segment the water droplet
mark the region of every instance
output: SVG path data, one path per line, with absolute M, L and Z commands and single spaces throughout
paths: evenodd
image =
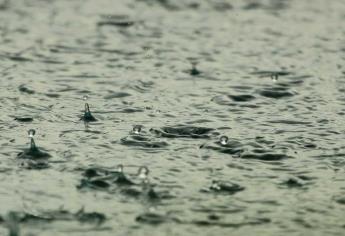
M 157 212 L 157 208 L 155 206 L 151 206 L 148 208 L 148 212 L 153 213 Z
M 141 166 L 138 171 L 138 178 L 142 180 L 144 182 L 146 182 L 148 179 L 149 169 L 145 166 Z
M 88 103 L 85 103 L 85 113 L 90 112 L 89 105 Z
M 30 129 L 29 131 L 28 129 L 28 133 L 30 140 L 30 150 L 35 150 L 36 148 L 35 142 L 34 140 L 34 136 L 36 132 L 34 129 Z
M 273 82 L 277 82 L 278 78 L 278 74 L 271 74 L 271 79 Z
M 123 168 L 124 168 L 122 164 L 119 164 L 117 167 L 117 172 L 122 173 L 123 173 Z
M 36 132 L 34 129 L 30 129 L 28 132 L 29 138 L 33 138 Z
M 223 145 L 227 145 L 228 141 L 228 137 L 226 136 L 221 136 L 220 139 L 220 144 Z
M 200 74 L 200 71 L 196 68 L 197 62 L 192 62 L 192 69 L 190 71 L 190 75 L 195 76 Z
M 85 109 L 84 114 L 82 118 L 84 121 L 89 122 L 93 122 L 98 120 L 92 115 L 90 110 L 89 105 L 87 102 L 85 102 Z M 83 98 L 86 101 L 87 101 L 88 97 L 86 94 Z
M 135 125 L 133 128 L 133 133 L 136 134 L 140 134 L 142 129 L 142 126 L 140 125 Z
M 213 180 L 212 183 L 211 187 L 210 188 L 210 189 L 217 190 L 221 190 L 221 186 L 219 185 L 218 181 Z

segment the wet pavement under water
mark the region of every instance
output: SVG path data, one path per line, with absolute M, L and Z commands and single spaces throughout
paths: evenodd
M 345 153 L 344 149 L 345 61 L 345 1 L 255 0 L 249 1 L 141 0 L 101 1 L 1 0 L 0 9 L 0 235 L 67 235 L 314 235 L 345 235 Z M 85 95 L 90 109 L 86 123 L 80 118 L 84 115 Z M 28 129 L 36 129 L 34 148 L 29 146 L 33 139 L 27 136 Z M 140 166 L 148 167 L 148 173 L 137 172 Z M 34 158 L 38 152 L 41 158 Z

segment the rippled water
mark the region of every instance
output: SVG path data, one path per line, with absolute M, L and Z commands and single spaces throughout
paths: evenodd
M 256 1 L 134 0 L 15 1 L 1 0 L 0 5 L 0 133 L 0 235 L 81 235 L 345 235 L 345 196 L 344 107 L 345 101 L 344 36 L 345 2 L 320 0 L 309 1 L 287 0 Z M 35 158 L 28 151 L 30 141 L 27 134 L 28 129 L 36 129 L 34 139 L 39 150 L 52 157 Z M 84 115 L 85 95 L 96 122 L 84 123 L 80 118 Z M 140 166 L 148 166 L 149 173 L 136 174 Z M 223 134 L 230 139 L 220 141 Z

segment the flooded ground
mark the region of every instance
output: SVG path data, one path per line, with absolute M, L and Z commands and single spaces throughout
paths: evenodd
M 320 0 L 309 1 L 287 0 L 255 1 L 135 0 L 11 1 L 1 0 L 0 5 L 0 200 L 0 235 L 184 235 L 345 235 L 345 153 L 344 149 L 345 61 L 345 2 Z M 84 114 L 85 101 L 89 104 L 90 113 Z

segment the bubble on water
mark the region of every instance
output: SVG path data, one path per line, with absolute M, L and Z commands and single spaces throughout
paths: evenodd
M 271 79 L 273 82 L 277 82 L 278 78 L 278 74 L 274 73 L 276 74 L 271 74 Z
M 227 145 L 228 141 L 229 140 L 227 136 L 221 136 L 220 139 L 220 144 L 223 145 Z
M 36 132 L 34 129 L 30 129 L 28 132 L 29 138 L 33 138 Z
M 142 129 L 142 126 L 140 125 L 135 125 L 133 128 L 133 133 L 136 134 L 140 134 Z
M 147 182 L 148 181 L 148 177 L 149 171 L 148 167 L 144 166 L 141 166 L 138 170 L 138 178 L 142 180 L 143 182 Z

